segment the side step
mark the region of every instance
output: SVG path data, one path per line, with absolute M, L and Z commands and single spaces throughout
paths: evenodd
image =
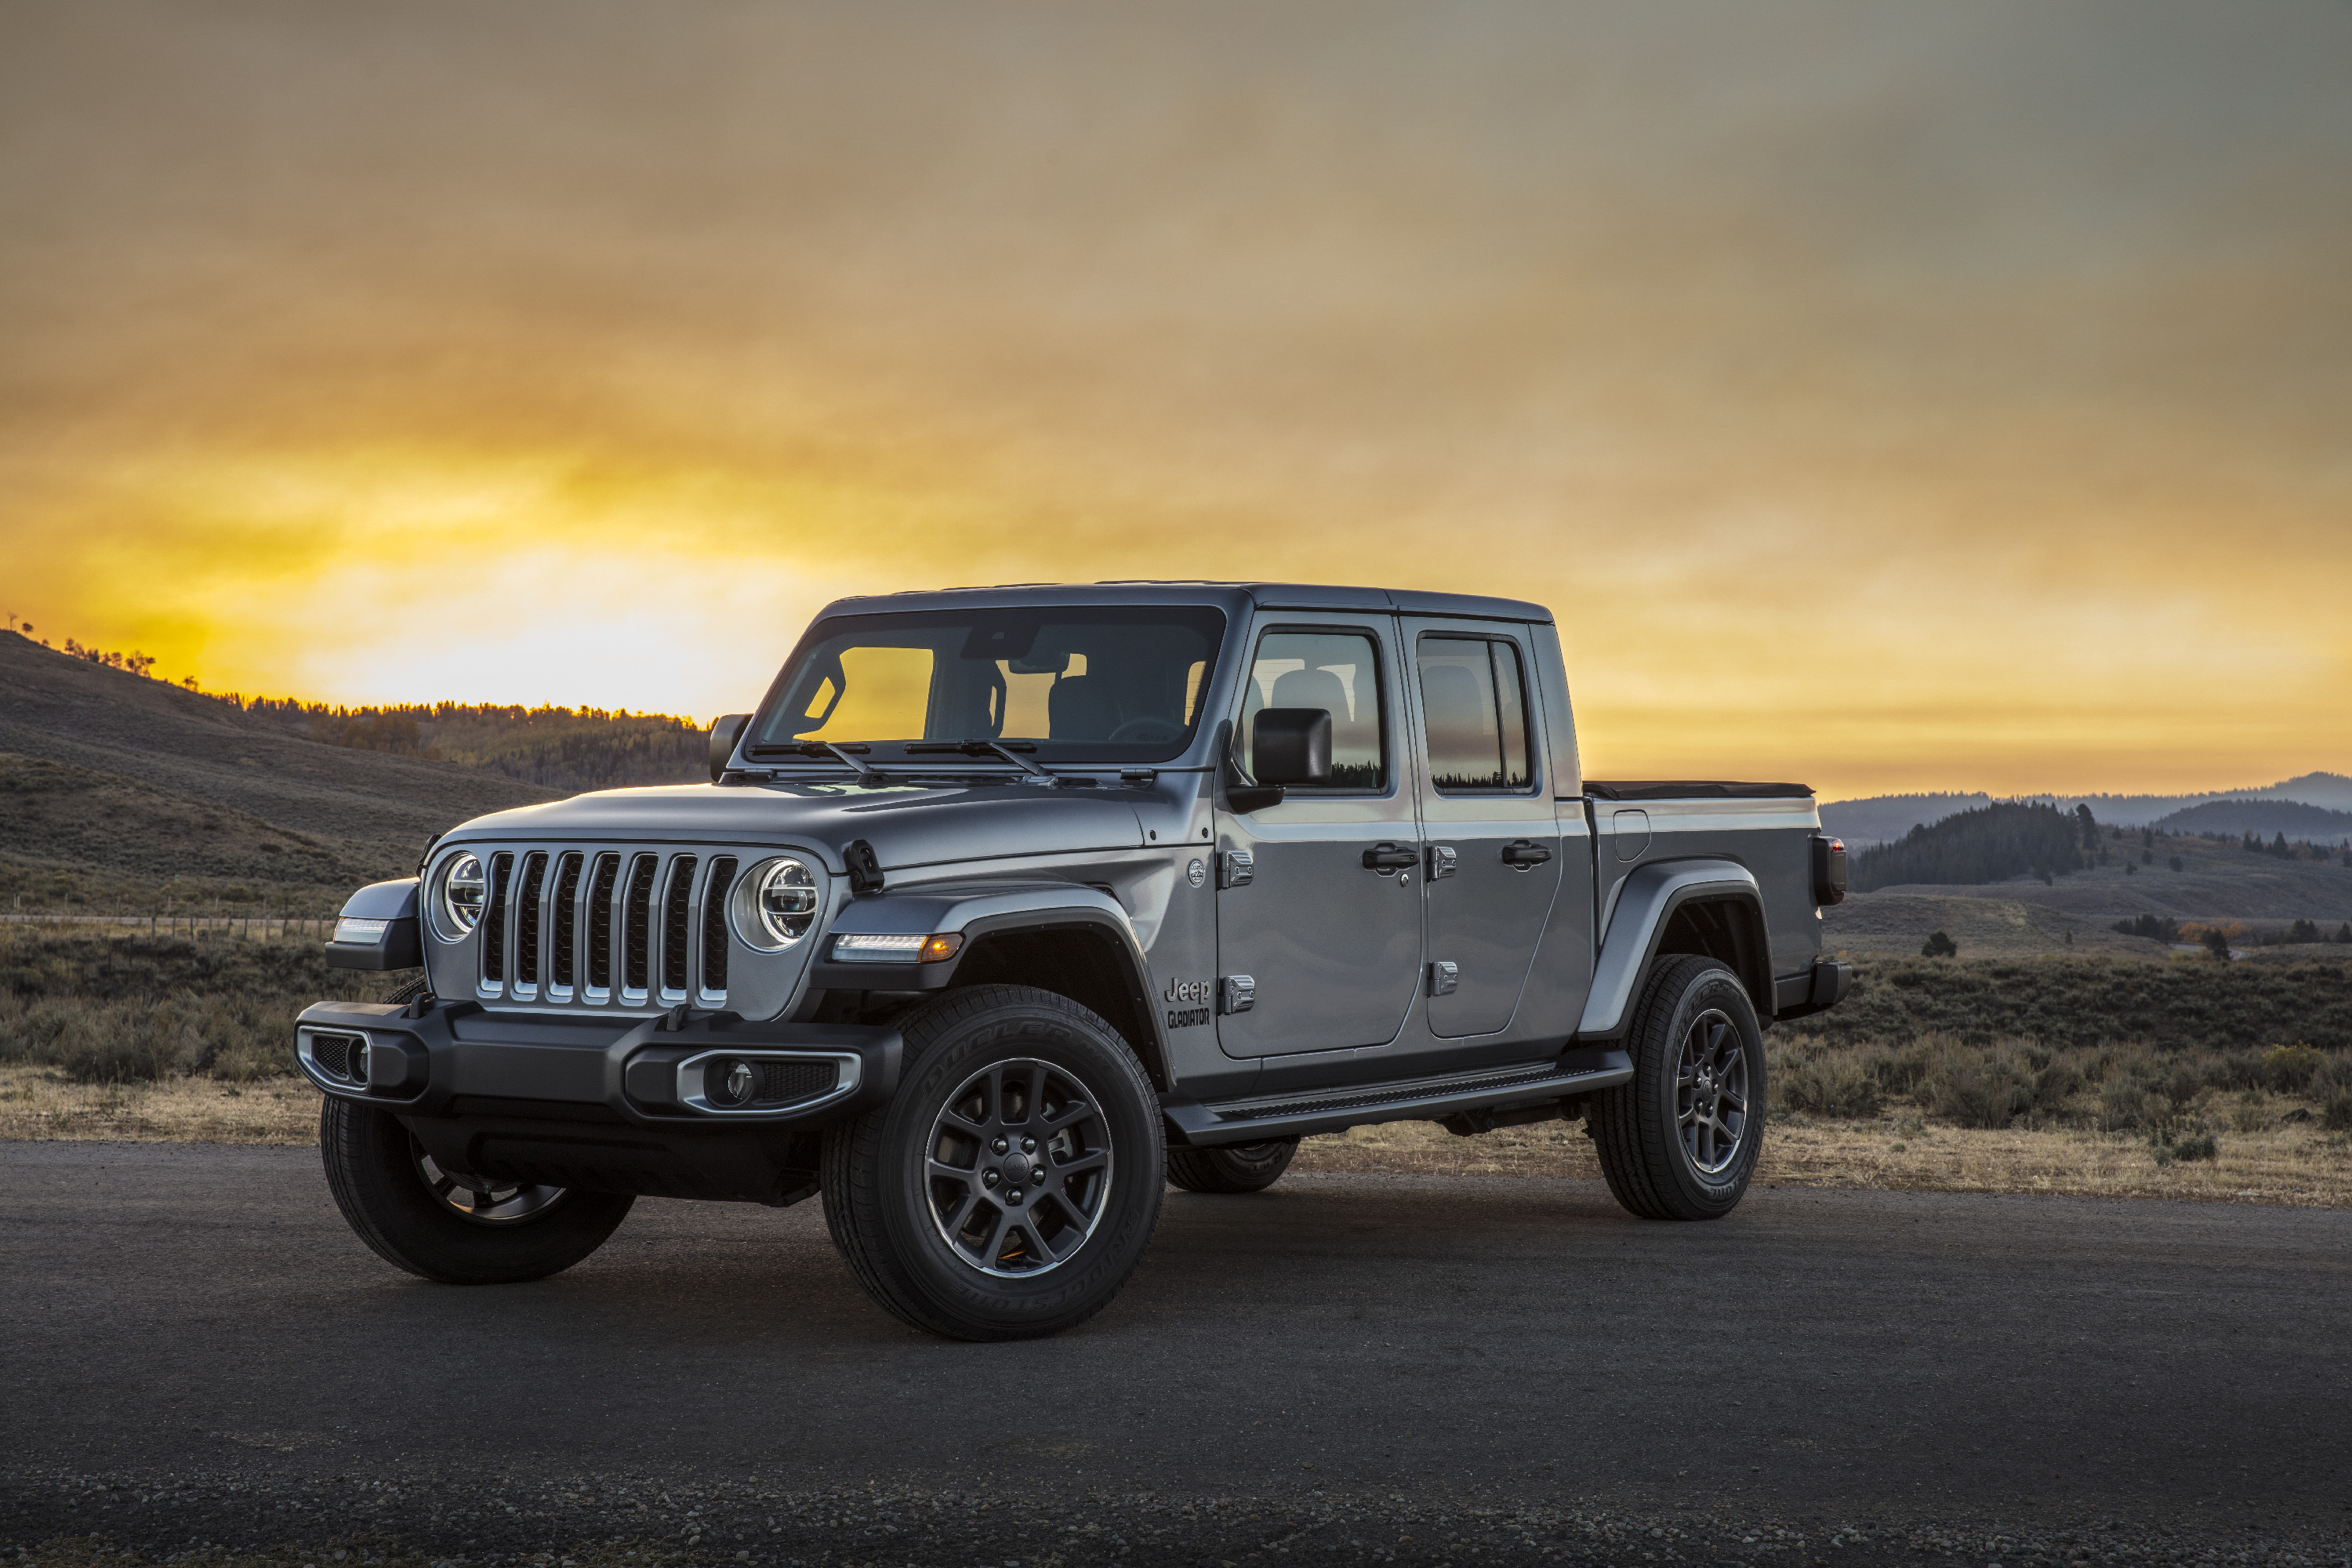
M 1339 1131 L 1353 1126 L 1409 1120 L 1435 1120 L 1454 1113 L 1558 1099 L 1618 1087 L 1633 1077 L 1630 1056 L 1622 1049 L 1586 1047 L 1569 1049 L 1555 1061 L 1506 1071 L 1351 1087 L 1313 1094 L 1205 1105 L 1174 1096 L 1162 1097 L 1162 1111 L 1178 1141 L 1199 1147 L 1251 1142 Z

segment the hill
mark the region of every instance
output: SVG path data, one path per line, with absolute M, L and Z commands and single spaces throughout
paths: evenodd
M 2165 833 L 2252 835 L 2267 841 L 2282 835 L 2290 839 L 2321 843 L 2352 843 L 2352 813 L 2281 800 L 2232 799 L 2209 802 L 2160 817 L 2152 826 Z
M 405 873 L 429 837 L 473 816 L 557 797 L 558 791 L 453 762 L 324 743 L 261 713 L 124 670 L 47 649 L 16 634 L 0 632 L 0 750 L 7 822 L 0 830 L 0 893 L 32 903 L 77 897 L 146 906 L 147 895 L 174 876 L 194 890 L 219 894 L 233 886 L 277 888 L 280 898 L 339 896 L 355 881 Z
M 706 731 L 688 719 L 670 715 L 614 712 L 600 710 L 444 703 L 355 708 L 231 696 L 212 698 L 313 740 L 344 747 L 449 762 L 570 794 L 592 790 L 697 782 L 706 776 Z
M 1852 881 L 1855 890 L 1865 891 L 1898 883 L 1991 883 L 2026 875 L 2039 879 L 2068 874 L 2088 863 L 2103 846 L 2087 813 L 2078 816 L 2042 803 L 1996 802 L 1913 828 L 1899 840 L 1865 850 L 1853 859 Z
M 2127 827 L 2145 826 L 2177 813 L 2218 801 L 2256 801 L 2294 803 L 2352 814 L 2352 777 L 2324 772 L 2314 772 L 2266 786 L 2174 795 L 2095 794 L 2074 795 L 2031 795 L 2016 798 L 2065 808 L 2087 804 L 2100 824 Z M 1916 826 L 1932 826 L 1948 817 L 1990 804 L 1992 798 L 1984 794 L 1940 793 L 1885 795 L 1825 803 L 1821 808 L 1822 825 L 1857 850 L 1901 837 Z
M 1917 954 L 1928 932 L 1943 929 L 1958 942 L 1962 955 L 2009 956 L 2089 950 L 2164 958 L 2166 943 L 2113 932 L 2114 922 L 2147 916 L 2184 924 L 2218 924 L 2251 942 L 2284 934 L 2295 920 L 2309 920 L 2332 934 L 2352 917 L 2352 872 L 2336 851 L 2323 858 L 2314 846 L 2292 847 L 2284 857 L 2267 844 L 2250 851 L 2239 837 L 2216 838 L 2103 828 L 2105 858 L 2045 883 L 2031 875 L 1976 885 L 1900 883 L 1858 892 L 1824 910 L 1824 941 L 1834 950 L 1853 954 Z M 2342 945 L 2312 950 L 2342 955 Z

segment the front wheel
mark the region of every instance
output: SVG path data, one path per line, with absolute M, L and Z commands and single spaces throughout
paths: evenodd
M 580 1262 L 604 1243 L 629 1212 L 635 1197 L 499 1182 L 443 1171 L 400 1121 L 382 1110 L 330 1096 L 321 1107 L 320 1148 L 331 1193 L 352 1228 L 380 1256 L 403 1269 L 430 1279 L 453 1284 L 519 1283 L 543 1279 Z
M 1237 1194 L 1260 1192 L 1272 1185 L 1286 1170 L 1297 1150 L 1298 1139 L 1289 1138 L 1255 1143 L 1209 1148 L 1170 1148 L 1167 1157 L 1168 1181 L 1187 1191 L 1199 1194 Z
M 1636 1005 L 1626 1042 L 1635 1068 L 1633 1081 L 1596 1096 L 1590 1126 L 1611 1191 L 1626 1210 L 1646 1219 L 1703 1220 L 1721 1217 L 1738 1205 L 1753 1174 L 1764 1132 L 1765 1068 L 1761 1032 L 1746 990 L 1727 968 L 1713 959 L 1679 954 L 1662 959 Z
M 1139 1262 L 1159 1218 L 1165 1146 L 1156 1097 L 1134 1054 L 1102 1018 L 1066 998 L 1030 987 L 990 984 L 950 993 L 902 1020 L 907 1067 L 891 1102 L 827 1132 L 821 1186 L 830 1231 L 860 1283 L 879 1304 L 908 1324 L 949 1338 L 995 1342 L 1055 1333 L 1092 1317 L 1118 1292 Z

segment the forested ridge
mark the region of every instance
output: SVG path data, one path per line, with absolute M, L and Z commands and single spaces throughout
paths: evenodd
M 559 790 L 574 791 L 698 781 L 705 776 L 706 732 L 689 719 L 668 715 L 543 706 L 445 703 L 351 707 L 230 695 L 215 699 L 329 744 L 444 760 Z
M 2021 876 L 2053 877 L 2083 868 L 2099 851 L 2099 831 L 2086 806 L 2067 812 L 2042 802 L 1998 802 L 1915 827 L 1902 838 L 1862 852 L 1854 860 L 1851 883 L 1859 892 L 1904 884 L 1986 884 Z

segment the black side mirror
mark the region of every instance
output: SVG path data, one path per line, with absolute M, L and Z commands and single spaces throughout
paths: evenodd
M 1327 709 L 1266 708 L 1255 716 L 1252 732 L 1255 778 L 1263 786 L 1328 785 L 1331 780 L 1332 720 Z
M 709 736 L 709 766 L 713 783 L 720 782 L 743 731 L 752 716 L 749 714 L 728 714 L 715 720 Z

